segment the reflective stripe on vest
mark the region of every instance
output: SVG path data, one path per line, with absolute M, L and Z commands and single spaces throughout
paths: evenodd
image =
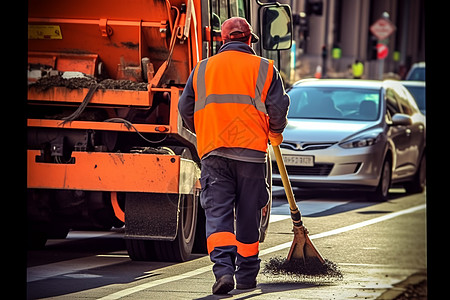
M 273 75 L 273 61 L 253 55 L 236 51 L 226 51 L 200 62 L 194 74 L 193 81 L 196 98 L 194 112 L 194 120 L 197 137 L 197 148 L 200 158 L 205 154 L 220 147 L 233 148 L 246 148 L 266 152 L 269 127 L 267 111 L 265 105 L 265 100 Z
M 237 253 L 244 257 L 248 257 L 256 255 L 259 253 L 259 241 L 252 243 L 244 243 L 237 241 L 235 234 L 228 232 L 217 232 L 210 235 L 207 239 L 207 243 L 208 255 L 213 251 L 215 247 L 236 246 L 237 248 Z

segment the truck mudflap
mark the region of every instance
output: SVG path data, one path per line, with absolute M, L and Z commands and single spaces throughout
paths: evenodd
M 164 241 L 173 241 L 177 237 L 179 227 L 183 231 L 190 231 L 189 227 L 195 230 L 194 221 L 197 209 L 200 187 L 198 178 L 200 177 L 200 170 L 196 163 L 191 160 L 179 157 L 180 168 L 178 189 L 178 193 L 153 193 L 132 192 L 126 193 L 125 210 L 125 232 L 124 239 L 130 239 Z M 193 220 L 185 220 L 186 218 Z
M 128 239 L 151 240 L 160 240 L 173 241 L 177 234 L 177 228 L 180 194 L 137 193 L 126 193 L 125 210 L 126 215 L 125 220 L 125 233 L 124 238 Z
M 174 151 L 180 155 L 180 181 L 178 194 L 165 193 L 126 193 L 125 208 L 125 239 L 128 252 L 132 260 L 141 260 L 184 261 L 188 259 L 194 247 L 201 252 L 206 246 L 205 234 L 201 234 L 204 227 L 204 221 L 201 217 L 203 211 L 199 207 L 200 184 L 199 186 L 200 169 L 197 164 L 191 160 L 190 151 L 186 148 L 179 148 Z M 198 220 L 200 214 L 200 222 Z

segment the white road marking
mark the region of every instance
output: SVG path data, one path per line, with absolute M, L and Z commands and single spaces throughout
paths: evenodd
M 332 209 L 332 208 L 349 203 L 350 201 L 325 200 L 304 200 L 302 201 L 298 201 L 297 204 L 302 214 L 302 216 L 306 216 Z M 277 202 L 276 206 L 273 205 L 271 211 L 271 218 L 272 214 L 281 215 L 289 215 L 290 210 L 288 203 L 284 203 L 279 206 Z
M 212 270 L 212 264 L 204 267 L 178 275 L 165 278 L 149 282 L 125 289 L 100 298 L 100 300 L 112 300 L 121 298 L 141 291 L 152 287 L 196 276 Z M 426 204 L 423 204 L 396 212 L 387 214 L 376 218 L 346 226 L 310 236 L 310 239 L 316 239 L 334 235 L 370 225 L 387 220 L 406 214 L 412 213 L 426 208 Z M 293 242 L 288 242 L 260 251 L 260 256 L 269 254 L 290 247 Z
M 110 253 L 106 254 L 99 254 L 95 256 L 100 257 L 108 257 L 125 258 L 129 258 L 129 255 L 127 254 L 119 254 Z
M 323 200 L 304 200 L 302 201 L 296 202 L 303 216 L 307 216 L 320 213 L 334 208 L 343 205 L 350 203 L 351 201 L 324 200 Z M 290 218 L 290 211 L 288 203 L 284 203 L 280 205 L 279 203 L 273 203 L 272 205 L 270 218 L 269 223 L 271 223 Z M 355 208 L 359 208 L 357 202 Z M 362 205 L 365 203 L 358 203 Z
M 84 239 L 93 238 L 104 237 L 113 235 L 117 235 L 119 233 L 116 231 L 99 232 L 97 231 L 70 231 L 67 236 L 66 239 L 66 240 L 71 239 Z M 115 237 L 113 236 L 112 236 L 113 238 Z
M 204 267 L 188 272 L 178 275 L 145 283 L 140 285 L 125 289 L 106 296 L 98 299 L 99 300 L 106 300 L 119 299 L 121 298 L 149 288 L 168 283 L 188 278 L 193 277 L 212 270 L 212 264 Z
M 292 218 L 288 215 L 273 215 L 271 214 L 270 216 L 269 223 L 272 223 L 287 219 L 288 219 Z
M 107 238 L 115 238 L 118 236 L 123 235 L 120 231 L 120 229 L 116 229 L 111 231 L 106 232 L 92 231 L 70 231 L 65 239 L 51 239 L 47 241 L 46 246 L 53 245 L 55 245 L 65 243 L 75 239 L 81 239 L 100 238 L 98 237 Z
M 31 282 L 41 280 L 60 275 L 77 272 L 83 270 L 106 266 L 121 263 L 130 260 L 128 256 L 126 258 L 122 257 L 101 257 L 101 259 L 96 256 L 89 256 L 91 257 L 86 257 L 64 261 L 43 265 L 32 267 L 27 268 L 27 282 Z
M 88 269 L 120 263 L 129 259 L 128 255 L 121 253 L 109 253 L 105 254 L 99 254 L 95 256 L 76 259 L 54 263 L 27 268 L 27 282 L 31 282 L 45 279 L 56 276 L 77 272 Z M 117 231 L 102 232 L 80 231 L 70 231 L 66 239 L 53 240 L 49 240 L 47 244 L 50 245 L 63 243 L 73 239 L 104 238 L 116 238 L 122 235 L 122 231 Z M 310 201 L 306 200 L 298 203 L 301 208 L 303 215 L 318 213 L 332 208 L 336 206 L 348 203 L 350 201 Z M 269 223 L 272 223 L 286 219 L 290 219 L 288 202 L 272 208 L 272 210 Z M 94 258 L 99 256 L 106 259 L 99 260 Z M 73 268 L 74 264 L 77 267 Z
M 311 240 L 338 234 L 352 230 L 370 225 L 377 223 L 394 218 L 398 216 L 411 213 L 416 211 L 421 210 L 426 208 L 426 203 L 421 205 L 415 206 L 410 208 L 391 213 L 378 217 L 368 220 L 357 223 L 332 230 L 317 234 L 311 235 L 309 237 Z M 264 255 L 281 250 L 287 248 L 291 246 L 292 242 L 288 242 L 283 244 L 282 244 L 260 251 L 260 255 Z

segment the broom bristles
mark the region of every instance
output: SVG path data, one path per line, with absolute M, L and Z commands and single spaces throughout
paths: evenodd
M 265 265 L 263 270 L 263 274 L 270 275 L 282 275 L 295 276 L 318 277 L 326 278 L 331 279 L 342 279 L 343 276 L 339 267 L 335 263 L 325 259 L 323 263 L 318 258 L 312 257 L 306 257 L 305 260 L 301 259 L 295 259 L 287 260 L 286 258 L 278 257 L 274 257 L 269 260 Z

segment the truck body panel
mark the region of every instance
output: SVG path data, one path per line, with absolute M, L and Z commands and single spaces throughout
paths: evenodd
M 180 157 L 176 155 L 169 155 L 97 152 L 72 152 L 73 163 L 64 164 L 50 163 L 40 163 L 35 160 L 41 156 L 40 150 L 28 150 L 27 177 L 27 187 L 32 188 L 55 189 L 86 190 L 93 191 L 138 192 L 171 193 L 179 193 Z
M 250 0 L 223 0 L 218 2 L 205 0 L 79 0 L 75 1 L 29 0 L 28 5 L 27 189 L 27 206 L 29 241 L 31 247 L 43 246 L 48 238 L 61 237 L 71 229 L 84 228 L 105 229 L 124 226 L 128 253 L 133 260 L 159 260 L 182 261 L 188 259 L 193 248 L 198 252 L 206 253 L 205 219 L 204 212 L 199 203 L 200 187 L 200 161 L 196 149 L 196 135 L 185 127 L 178 111 L 178 101 L 190 73 L 200 60 L 216 53 L 220 46 L 220 22 L 231 16 L 244 16 L 253 24 L 256 32 L 260 31 L 260 8 L 264 5 L 258 1 L 259 9 L 254 8 Z M 262 241 L 267 228 L 270 206 L 265 211 L 261 234 Z

